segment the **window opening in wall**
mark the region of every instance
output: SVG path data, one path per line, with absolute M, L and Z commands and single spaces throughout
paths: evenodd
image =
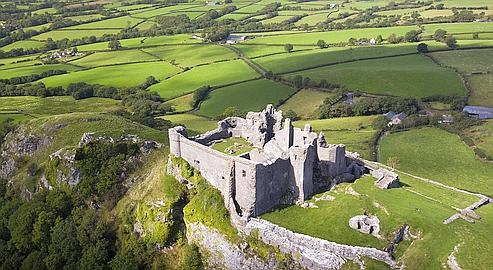
M 246 177 L 246 171 L 244 170 L 242 170 L 242 177 Z

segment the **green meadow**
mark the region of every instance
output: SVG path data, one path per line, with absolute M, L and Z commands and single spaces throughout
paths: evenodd
M 280 100 L 284 100 L 294 93 L 293 89 L 284 85 L 264 79 L 261 79 L 233 85 L 217 89 L 211 92 L 206 100 L 201 103 L 199 112 L 197 113 L 210 117 L 220 116 L 227 107 L 235 107 L 240 111 L 245 113 L 249 111 L 261 111 L 268 103 L 277 104 Z
M 80 69 L 76 67 L 71 65 L 65 64 L 53 64 L 51 65 L 37 65 L 27 66 L 3 70 L 0 73 L 0 79 L 6 79 L 14 77 L 18 77 L 36 74 L 39 74 L 45 71 L 52 70 L 63 70 L 72 71 Z
M 472 105 L 484 106 L 489 107 L 493 107 L 493 74 L 483 74 L 481 75 L 474 75 L 469 78 L 471 87 L 472 88 L 472 92 L 468 98 L 468 103 Z
M 315 45 L 318 40 L 322 39 L 329 43 L 347 42 L 351 38 L 375 38 L 379 35 L 381 35 L 385 38 L 392 34 L 402 35 L 411 30 L 417 30 L 417 26 L 395 26 L 397 27 L 377 28 L 355 29 L 324 32 L 308 32 L 310 33 L 301 32 L 297 34 L 258 37 L 247 41 L 246 43 L 267 44 L 283 44 L 290 43 L 292 44 Z
M 63 86 L 65 87 L 71 83 L 80 82 L 86 82 L 92 84 L 98 84 L 117 87 L 126 87 L 135 86 L 143 83 L 148 76 L 154 76 L 156 79 L 161 80 L 173 75 L 180 71 L 178 68 L 165 62 L 151 62 L 147 63 L 140 63 L 109 66 L 101 67 L 49 77 L 40 80 L 48 86 Z
M 179 114 L 162 116 L 161 118 L 171 121 L 174 125 L 183 125 L 188 129 L 199 133 L 203 133 L 210 130 L 217 128 L 217 120 L 212 120 L 208 118 L 200 116 L 193 114 L 187 113 L 185 114 Z
M 398 169 L 407 172 L 441 182 L 448 185 L 493 196 L 493 189 L 491 175 L 493 175 L 493 167 L 490 163 L 481 161 L 474 153 L 458 136 L 436 128 L 422 128 L 392 134 L 384 137 L 381 143 L 380 150 L 380 159 L 384 164 L 391 157 L 397 157 L 399 161 Z
M 480 125 L 471 127 L 465 132 L 468 137 L 472 138 L 476 146 L 488 155 L 493 158 L 493 120 L 487 120 Z
M 80 100 L 76 100 L 72 97 L 68 96 L 48 97 L 43 98 L 28 96 L 20 96 L 18 97 L 0 97 L 0 113 L 5 112 L 14 112 L 18 114 L 22 114 L 29 117 L 35 117 L 81 112 L 112 112 L 121 109 L 120 102 L 112 99 L 98 98 L 89 98 Z
M 427 57 L 419 55 L 410 55 L 372 60 L 365 60 L 312 69 L 286 75 L 289 77 L 300 75 L 311 78 L 314 81 L 318 82 L 324 79 L 330 82 L 341 84 L 352 91 L 360 91 L 368 93 L 398 96 L 404 96 L 423 97 L 436 94 L 466 96 L 466 90 L 459 77 L 453 70 L 446 68 L 440 67 Z
M 54 40 L 61 40 L 65 38 L 73 39 L 92 36 L 101 37 L 107 34 L 115 34 L 119 32 L 119 29 L 93 29 L 89 30 L 55 30 L 51 31 L 32 37 L 32 39 L 37 40 L 45 40 L 51 38 Z
M 0 48 L 1 50 L 5 51 L 9 51 L 15 49 L 34 49 L 43 48 L 45 45 L 45 43 L 40 41 L 34 40 L 22 40 L 10 44 Z
M 315 113 L 319 106 L 323 104 L 325 98 L 335 96 L 335 95 L 329 92 L 318 91 L 306 89 L 303 89 L 299 91 L 279 107 L 284 113 L 290 110 L 296 112 L 298 116 L 305 118 L 316 118 Z
M 191 92 L 200 87 L 205 85 L 218 86 L 247 80 L 255 78 L 259 76 L 254 70 L 241 60 L 232 60 L 234 61 L 223 62 L 200 66 L 195 67 L 187 71 L 174 76 L 150 87 L 149 90 L 158 92 L 163 98 L 170 98 L 179 96 L 183 94 Z
M 113 28 L 122 29 L 127 27 L 131 27 L 143 21 L 143 20 L 128 16 L 122 16 L 124 17 L 119 17 L 110 19 L 106 19 L 94 22 L 84 24 L 80 25 L 75 25 L 64 29 L 99 29 L 97 28 L 105 29 L 109 29 Z
M 279 54 L 256 58 L 254 61 L 268 70 L 278 73 L 285 73 L 297 70 L 301 70 L 313 67 L 338 63 L 346 61 L 353 61 L 368 58 L 374 58 L 405 54 L 409 54 L 416 53 L 416 44 L 403 43 L 405 44 L 391 45 L 368 46 L 346 47 L 336 47 L 332 48 L 307 50 L 303 51 Z M 437 49 L 445 47 L 437 42 L 429 42 L 430 49 Z M 300 47 L 306 49 L 308 48 Z
M 489 48 L 490 49 L 481 49 L 459 50 L 450 51 L 442 52 L 437 52 L 431 53 L 431 56 L 442 64 L 455 68 L 462 73 L 470 73 L 480 71 L 493 72 L 493 65 L 490 60 L 493 59 L 493 49 Z
M 94 53 L 78 59 L 74 61 L 70 62 L 76 65 L 86 67 L 95 67 L 105 65 L 111 65 L 136 62 L 155 61 L 159 60 L 159 59 L 139 50 L 127 50 L 123 51 L 99 52 Z
M 185 67 L 190 67 L 192 66 L 220 61 L 236 59 L 236 54 L 232 51 L 220 45 L 182 45 L 180 46 L 163 46 L 144 49 L 144 51 L 158 57 L 163 60 L 169 61 L 174 60 L 179 65 Z

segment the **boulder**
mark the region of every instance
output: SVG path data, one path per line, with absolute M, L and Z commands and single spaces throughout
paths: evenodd
M 379 232 L 380 230 L 379 220 L 378 217 L 374 216 L 362 215 L 358 215 L 353 217 L 349 220 L 349 226 L 354 229 L 366 234 L 370 234 L 378 238 L 380 238 Z

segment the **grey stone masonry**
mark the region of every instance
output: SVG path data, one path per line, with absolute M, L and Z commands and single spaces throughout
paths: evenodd
M 235 210 L 237 214 L 243 217 L 257 216 L 269 211 L 282 204 L 302 203 L 316 192 L 323 190 L 343 181 L 352 181 L 361 176 L 365 169 L 364 165 L 352 154 L 346 153 L 345 146 L 326 143 L 324 135 L 313 133 L 309 124 L 302 129 L 293 126 L 290 119 L 283 119 L 282 112 L 275 110 L 272 105 L 268 105 L 262 112 L 249 112 L 245 118 L 230 117 L 218 122 L 218 128 L 195 137 L 188 137 L 186 129 L 180 126 L 169 129 L 170 149 L 171 154 L 184 159 L 193 167 L 201 172 L 202 176 L 221 192 L 225 199 L 226 207 Z M 256 148 L 248 153 L 238 156 L 232 156 L 215 150 L 210 147 L 214 142 L 231 137 L 241 137 L 247 140 Z

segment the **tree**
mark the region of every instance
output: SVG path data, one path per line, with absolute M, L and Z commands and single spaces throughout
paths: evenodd
M 317 46 L 322 49 L 325 48 L 327 48 L 327 45 L 325 41 L 323 40 L 318 40 L 317 42 Z
M 392 169 L 392 171 L 396 170 L 398 168 L 399 164 L 399 158 L 394 156 L 393 157 L 389 157 L 387 161 L 388 167 L 389 165 Z
M 222 117 L 227 118 L 225 117 L 241 116 L 241 113 L 236 107 L 232 106 L 231 107 L 227 107 L 224 111 L 222 115 Z
M 383 38 L 382 35 L 378 35 L 375 40 L 377 40 L 375 41 L 379 44 L 383 42 Z
M 143 89 L 149 88 L 148 87 L 157 83 L 158 83 L 158 81 L 154 76 L 150 76 L 148 77 L 147 77 L 145 81 L 141 86 Z
M 434 34 L 433 37 L 436 41 L 444 41 L 445 38 L 447 33 L 445 30 L 441 29 L 437 29 Z
M 447 36 L 444 40 L 445 44 L 450 48 L 455 49 L 457 46 L 457 41 L 455 37 L 453 36 Z
M 294 49 L 292 44 L 285 44 L 285 45 L 284 47 L 285 51 L 289 53 L 293 51 L 293 49 Z
M 227 4 L 232 3 L 232 0 L 225 0 L 224 3 Z
M 296 112 L 293 110 L 292 109 L 288 110 L 285 114 L 284 112 L 284 116 L 285 118 L 289 118 L 293 121 L 301 120 L 300 119 L 300 118 Z
M 403 37 L 402 36 L 398 36 L 395 34 L 391 34 L 387 39 L 388 42 L 392 44 L 396 44 L 401 42 L 403 39 Z
M 419 45 L 418 43 L 417 50 L 420 53 L 424 53 L 428 52 L 428 45 L 425 43 L 420 43 Z
M 111 40 L 108 44 L 108 48 L 110 48 L 112 50 L 117 50 L 121 48 L 122 47 L 120 41 L 115 39 L 116 40 Z
M 473 33 L 472 35 L 473 39 L 479 39 L 479 33 Z
M 407 42 L 417 42 L 421 39 L 420 38 L 419 36 L 421 32 L 417 30 L 412 30 L 408 32 L 407 32 L 404 37 Z
M 300 88 L 303 86 L 303 77 L 300 75 L 296 75 L 293 79 L 293 83 L 295 87 Z

